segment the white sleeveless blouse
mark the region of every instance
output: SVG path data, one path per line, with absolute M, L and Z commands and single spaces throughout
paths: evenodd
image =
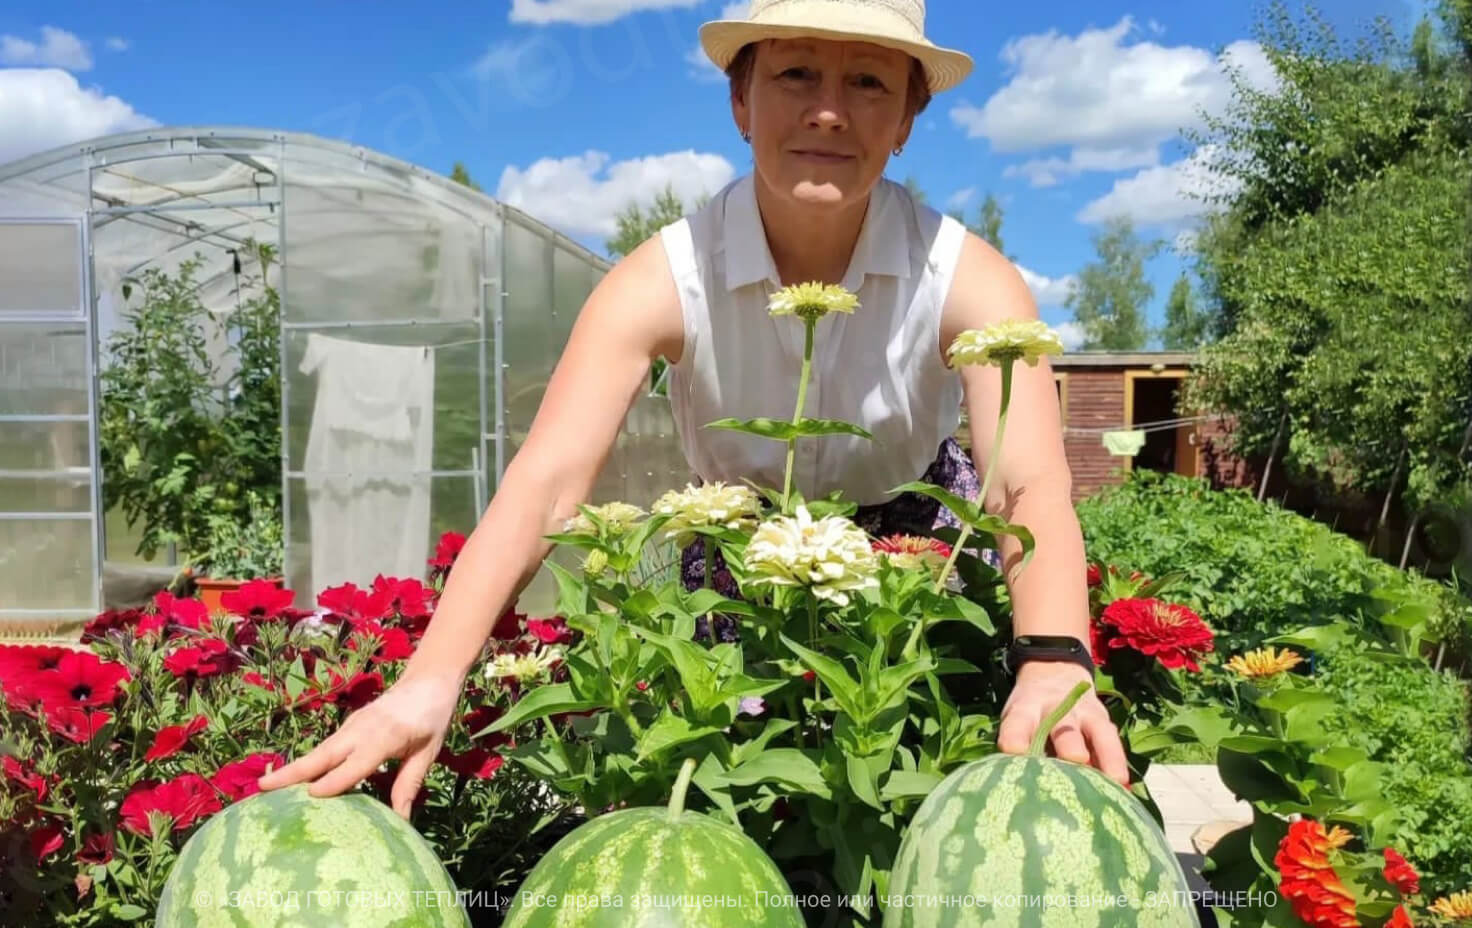
M 818 498 L 842 489 L 845 499 L 864 505 L 889 501 L 892 487 L 921 477 L 937 454 L 940 443 L 957 430 L 963 396 L 960 376 L 940 359 L 940 318 L 967 230 L 959 222 L 915 201 L 904 186 L 882 178 L 875 188 L 843 284 L 861 303 L 852 315 L 833 313 L 817 322 L 812 372 L 804 409 L 805 416 L 847 420 L 871 432 L 873 441 L 845 434 L 798 440 L 793 482 L 806 498 Z M 766 417 L 790 421 L 794 412 L 804 344 L 804 325 L 794 317 L 769 317 L 767 300 L 781 286 L 757 205 L 752 174 L 730 183 L 698 211 L 662 229 L 661 235 L 681 300 L 684 320 L 684 345 L 680 362 L 670 368 L 668 386 L 674 420 L 687 461 L 701 481 L 738 483 L 745 479 L 781 489 L 785 465 L 786 444 L 704 425 L 717 419 Z

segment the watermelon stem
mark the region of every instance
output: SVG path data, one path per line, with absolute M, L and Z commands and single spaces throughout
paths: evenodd
M 1030 756 L 1043 756 L 1048 738 L 1054 728 L 1092 685 L 1090 681 L 1080 681 L 1056 707 L 1042 721 L 1031 741 L 1028 752 Z
M 670 821 L 674 822 L 679 820 L 684 811 L 684 807 L 687 790 L 697 763 L 694 757 L 689 757 L 683 762 L 674 785 L 668 807 Z

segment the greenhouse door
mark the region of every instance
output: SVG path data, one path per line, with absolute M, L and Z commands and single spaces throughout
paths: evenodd
M 0 220 L 0 633 L 45 633 L 99 612 L 101 547 L 96 419 L 95 352 L 88 296 L 86 232 L 79 220 Z

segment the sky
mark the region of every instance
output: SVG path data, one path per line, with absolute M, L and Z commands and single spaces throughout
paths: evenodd
M 698 49 L 697 28 L 706 20 L 742 14 L 744 4 L 713 0 L 427 0 L 419 4 L 261 0 L 246 8 L 183 0 L 148 0 L 124 5 L 58 0 L 5 0 L 0 6 L 0 162 L 94 137 L 151 126 L 243 126 L 304 132 L 361 145 L 445 174 L 460 160 L 486 191 L 563 231 L 602 255 L 620 209 L 650 199 L 668 183 L 689 203 L 751 170 L 749 151 L 733 125 L 725 81 Z M 1194 195 L 1213 184 L 1183 133 L 1230 102 L 1229 65 L 1256 87 L 1272 89 L 1276 78 L 1252 28 L 1259 6 L 1237 0 L 1206 0 L 1188 5 L 1160 0 L 1052 0 L 1015 4 L 959 0 L 930 0 L 926 32 L 934 43 L 970 53 L 977 65 L 965 83 L 936 97 L 885 174 L 898 182 L 912 179 L 935 207 L 974 214 L 988 192 L 1004 206 L 1004 246 L 1033 290 L 1042 317 L 1074 348 L 1080 336 L 1064 303 L 1075 273 L 1094 256 L 1092 237 L 1112 215 L 1129 215 L 1143 235 L 1167 243 L 1146 269 L 1155 291 L 1146 316 L 1159 326 L 1170 286 L 1190 261 L 1190 233 L 1204 206 Z M 1323 0 L 1319 7 L 1342 36 L 1352 36 L 1381 15 L 1407 35 L 1424 0 Z

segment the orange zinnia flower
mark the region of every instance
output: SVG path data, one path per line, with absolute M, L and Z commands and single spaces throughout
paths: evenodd
M 1408 914 L 1403 905 L 1399 905 L 1393 912 L 1391 917 L 1386 923 L 1385 928 L 1414 928 L 1414 924 L 1410 919 Z
M 1295 913 L 1307 924 L 1316 928 L 1358 928 L 1355 898 L 1339 879 L 1328 856 L 1330 850 L 1341 847 L 1352 838 L 1352 833 L 1334 825 L 1327 833 L 1321 823 L 1310 819 L 1304 819 L 1290 824 L 1288 833 L 1280 843 L 1274 862 L 1283 876 L 1280 889 Z
M 1472 919 L 1472 891 L 1463 891 L 1454 893 L 1448 897 L 1441 897 L 1434 901 L 1429 907 L 1431 911 L 1441 916 L 1452 919 Z

